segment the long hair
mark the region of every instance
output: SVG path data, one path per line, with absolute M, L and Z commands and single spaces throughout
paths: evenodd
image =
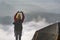
M 18 13 L 16 16 L 17 21 L 18 20 L 21 19 L 21 15 Z

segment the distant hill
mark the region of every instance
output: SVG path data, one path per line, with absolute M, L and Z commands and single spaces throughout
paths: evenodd
M 60 14 L 50 13 L 42 12 L 38 13 L 39 12 L 35 13 L 30 13 L 25 15 L 26 17 L 26 21 L 31 21 L 34 17 L 36 20 L 39 15 L 41 17 L 40 21 L 43 17 L 44 18 L 47 20 L 45 21 L 51 23 L 52 22 L 53 23 L 57 21 L 60 21 Z
M 6 16 L 4 17 L 0 17 L 0 24 L 7 25 L 8 25 L 12 24 L 12 20 L 13 21 L 11 17 L 10 16 Z

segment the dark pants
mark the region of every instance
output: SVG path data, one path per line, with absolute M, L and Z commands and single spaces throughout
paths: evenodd
M 20 25 L 18 25 L 14 27 L 14 31 L 16 39 L 17 40 L 21 40 L 22 32 L 22 26 Z
M 15 36 L 16 40 L 21 40 L 22 32 L 23 31 L 19 32 L 15 32 Z

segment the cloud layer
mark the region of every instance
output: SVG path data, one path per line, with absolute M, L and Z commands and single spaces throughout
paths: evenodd
M 37 22 L 34 20 L 31 21 L 23 24 L 23 31 L 22 36 L 22 40 L 31 40 L 36 30 L 41 29 L 47 26 L 48 25 L 50 24 L 46 22 L 44 18 L 43 19 L 38 22 Z M 12 25 L 7 26 L 9 27 L 8 31 L 6 31 L 0 28 L 0 32 L 1 36 L 0 35 L 0 40 L 14 40 L 15 39 L 14 36 L 14 28 L 13 30 L 14 26 Z M 1 25 L 0 25 L 1 27 L 5 27 Z M 28 37 L 28 35 L 29 35 L 29 36 Z
M 48 12 L 51 13 L 49 12 L 54 13 L 58 13 L 56 14 L 60 13 L 60 2 L 59 4 L 60 1 L 58 0 L 36 0 L 38 1 L 34 0 L 7 0 L 3 1 L 5 0 L 0 0 L 1 1 L 0 4 L 0 10 L 1 12 L 0 13 L 1 17 L 4 13 L 5 15 L 3 16 L 8 15 L 12 16 L 11 15 L 13 16 L 16 12 L 18 10 L 22 10 L 22 8 L 24 12 L 28 13 L 29 11 L 29 13 L 33 11 L 36 12 L 34 11 L 39 11 L 40 13 L 40 11 L 44 12 Z

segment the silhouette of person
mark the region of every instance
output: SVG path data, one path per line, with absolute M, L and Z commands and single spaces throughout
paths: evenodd
M 16 40 L 20 39 L 18 40 L 21 40 L 22 32 L 22 28 L 23 30 L 22 24 L 24 20 L 24 13 L 21 11 L 20 13 L 19 11 L 15 14 L 14 19 L 14 23 L 13 21 L 14 27 L 14 31 L 16 39 Z M 21 16 L 21 14 L 22 14 L 22 15 Z

